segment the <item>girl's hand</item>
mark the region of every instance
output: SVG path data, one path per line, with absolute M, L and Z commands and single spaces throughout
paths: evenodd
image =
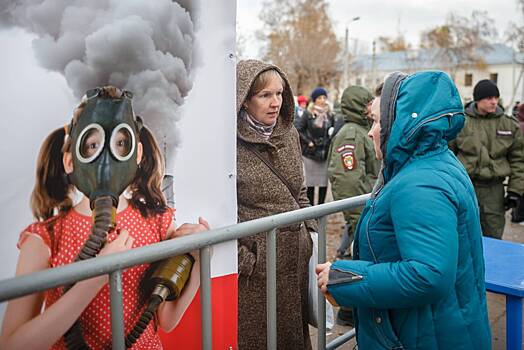
M 331 263 L 327 262 L 323 264 L 318 264 L 315 269 L 316 272 L 318 276 L 317 277 L 317 284 L 320 289 L 321 292 L 325 294 L 327 293 L 327 285 L 329 278 L 329 274 Z
M 175 231 L 169 238 L 174 238 L 192 234 L 199 232 L 206 231 L 210 229 L 210 227 L 207 221 L 201 217 L 198 218 L 198 224 L 185 223 L 178 227 Z M 199 259 L 199 250 L 189 252 L 197 262 Z
M 186 223 L 182 224 L 181 226 L 177 228 L 170 238 L 172 238 L 193 234 L 199 232 L 206 231 L 210 229 L 210 227 L 207 221 L 201 217 L 199 217 L 198 222 L 198 224 L 194 224 Z
M 103 256 L 107 255 L 121 252 L 129 250 L 132 248 L 134 241 L 134 237 L 130 236 L 127 230 L 123 229 L 119 231 L 118 236 L 112 241 L 107 243 L 106 243 L 97 256 Z M 78 284 L 82 284 L 89 285 L 89 288 L 103 287 L 108 281 L 108 275 L 102 275 L 90 279 L 79 282 Z M 91 286 L 93 282 L 96 286 Z
M 125 251 L 130 250 L 132 247 L 135 239 L 130 235 L 126 229 L 121 229 L 117 237 L 111 242 L 105 244 L 101 251 L 100 250 L 99 256 L 102 256 Z

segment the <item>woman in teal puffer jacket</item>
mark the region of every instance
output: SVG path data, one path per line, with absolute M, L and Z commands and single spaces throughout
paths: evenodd
M 401 73 L 393 73 L 385 81 L 380 96 L 375 99 L 372 106 L 374 125 L 369 134 L 373 138 L 377 158 L 384 160 L 381 175 L 361 216 L 355 240 L 354 261 L 338 261 L 317 266 L 319 288 L 340 305 L 354 307 L 356 311 L 357 342 L 360 349 L 491 349 L 491 340 L 485 294 L 482 238 L 477 202 L 471 182 L 463 167 L 448 148 L 448 141 L 455 137 L 464 125 L 463 107 L 457 89 L 446 73 L 435 71 L 428 71 L 407 76 Z

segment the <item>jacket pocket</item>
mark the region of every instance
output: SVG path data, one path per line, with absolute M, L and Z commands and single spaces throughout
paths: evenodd
M 373 319 L 372 320 L 377 338 L 382 345 L 386 348 L 392 350 L 398 350 L 405 349 L 398 336 L 395 332 L 390 321 L 389 314 L 386 310 L 373 310 L 372 315 Z

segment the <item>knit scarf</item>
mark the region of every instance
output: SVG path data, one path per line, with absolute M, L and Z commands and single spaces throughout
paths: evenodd
M 312 110 L 313 114 L 316 116 L 315 121 L 314 123 L 316 127 L 321 128 L 323 127 L 324 123 L 327 119 L 328 117 L 329 106 L 326 104 L 324 107 L 316 105 L 313 105 Z
M 247 122 L 250 128 L 260 135 L 266 140 L 268 140 L 272 134 L 274 128 L 276 124 L 276 119 L 272 125 L 267 125 L 260 122 L 256 120 L 256 119 L 249 115 L 245 109 L 240 110 L 240 117 Z

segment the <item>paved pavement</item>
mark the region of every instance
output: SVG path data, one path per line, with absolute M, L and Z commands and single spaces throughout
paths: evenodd
M 488 301 L 488 310 L 492 334 L 492 350 L 504 350 L 506 345 L 505 340 L 505 324 L 506 320 L 505 301 L 505 296 L 492 293 L 488 293 L 487 297 Z M 340 240 L 343 224 L 344 223 L 342 214 L 338 214 L 330 215 L 328 219 L 327 236 L 327 258 L 332 260 L 335 255 L 336 248 Z M 506 225 L 503 238 L 505 240 L 524 243 L 524 226 L 517 224 L 511 223 L 509 213 L 506 214 Z M 326 331 L 327 343 L 352 329 L 351 328 L 336 325 L 332 330 Z M 317 349 L 317 330 L 310 326 L 310 332 L 313 345 L 313 349 Z M 348 350 L 354 349 L 355 341 L 353 340 L 337 349 Z M 524 343 L 522 348 L 524 349 Z

